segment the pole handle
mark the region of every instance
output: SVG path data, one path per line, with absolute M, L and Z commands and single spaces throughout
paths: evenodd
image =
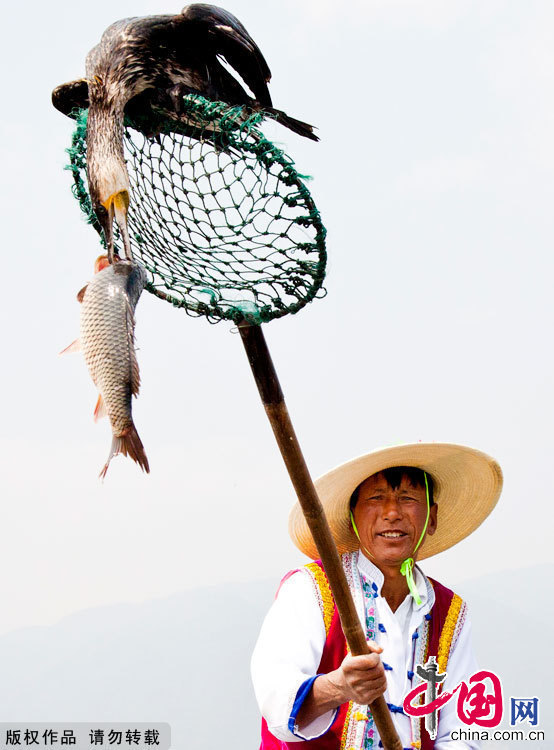
M 354 604 L 335 543 L 300 447 L 285 403 L 283 393 L 261 327 L 256 325 L 240 324 L 239 331 L 267 415 L 302 509 L 318 550 L 339 614 L 343 631 L 352 656 L 370 653 Z M 371 704 L 371 712 L 385 750 L 402 750 L 402 744 L 397 734 L 384 698 L 381 696 Z

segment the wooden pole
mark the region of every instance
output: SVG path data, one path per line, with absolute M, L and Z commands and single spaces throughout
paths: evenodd
M 239 329 L 246 352 L 262 401 L 305 517 L 315 542 L 332 591 L 339 614 L 343 631 L 352 655 L 360 655 L 370 653 L 352 598 L 341 562 L 322 506 L 307 467 L 288 412 L 280 384 L 260 325 L 239 324 Z M 371 704 L 371 712 L 385 750 L 402 750 L 402 744 L 395 730 L 389 710 L 382 695 Z

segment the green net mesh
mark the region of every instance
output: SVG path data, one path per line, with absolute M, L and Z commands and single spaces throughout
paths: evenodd
M 325 228 L 302 175 L 298 173 L 292 160 L 263 136 L 258 126 L 264 115 L 192 95 L 185 98 L 185 115 L 178 123 L 161 118 L 157 121 L 126 120 L 124 146 L 131 187 L 128 221 L 133 255 L 147 269 L 149 291 L 194 315 L 206 316 L 212 323 L 222 319 L 259 323 L 296 312 L 315 297 L 326 294 L 322 286 L 325 273 Z M 73 191 L 88 219 L 104 240 L 86 188 L 86 110 L 80 111 L 69 152 L 74 181 Z M 116 229 L 116 248 L 121 246 Z

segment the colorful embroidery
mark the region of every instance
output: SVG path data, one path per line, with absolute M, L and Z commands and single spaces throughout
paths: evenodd
M 376 630 L 375 621 L 375 607 L 373 590 L 370 582 L 361 574 L 360 575 L 361 583 L 364 596 L 364 600 L 366 619 L 366 638 L 369 640 L 375 640 L 375 634 Z
M 352 748 L 352 744 L 350 741 L 348 749 L 346 748 L 349 732 L 351 714 L 352 714 L 353 703 L 354 702 L 350 701 L 348 707 L 343 728 L 341 739 L 340 750 L 355 750 Z
M 465 602 L 463 602 L 458 616 L 453 638 L 452 643 L 450 649 L 450 654 L 452 651 L 457 641 L 466 618 L 467 610 L 467 606 Z
M 413 685 L 413 680 L 415 677 L 416 685 L 423 681 L 416 673 L 414 675 L 415 665 L 420 664 L 425 664 L 428 658 L 430 627 L 429 628 L 430 619 L 427 614 L 419 628 L 419 639 L 412 639 L 412 668 L 408 676 Z M 417 748 L 421 748 L 421 722 L 417 717 L 412 717 L 411 721 L 412 747 Z M 430 598 L 432 590 L 430 586 L 428 588 L 428 595 Z M 424 694 L 420 698 L 420 703 L 424 703 Z
M 376 623 L 376 612 L 375 599 L 378 594 L 376 586 L 371 582 L 360 572 L 359 576 L 364 599 L 365 616 L 366 626 L 366 639 L 375 641 L 378 627 Z M 368 716 L 365 724 L 362 745 L 363 750 L 369 750 L 373 747 L 375 739 L 374 721 L 368 709 Z
M 367 707 L 350 701 L 348 707 L 341 737 L 340 750 L 357 750 L 367 747 L 363 744 L 365 736 L 365 730 L 368 725 L 373 726 L 373 721 Z M 352 593 L 357 610 L 366 610 L 366 625 L 368 621 L 367 617 L 375 618 L 375 612 L 368 613 L 372 607 L 366 608 L 366 594 L 363 587 L 357 564 L 358 552 L 346 553 L 342 555 L 342 561 L 348 585 Z M 373 729 L 371 729 L 370 740 L 373 736 Z M 374 628 L 371 629 L 374 637 Z M 348 654 L 351 651 L 347 648 Z
M 323 617 L 326 635 L 328 635 L 335 608 L 335 604 L 325 572 L 317 563 L 308 563 L 305 567 L 309 572 L 313 579 Z
M 440 672 L 446 671 L 449 656 L 453 640 L 457 622 L 463 602 L 461 597 L 454 593 L 440 637 L 437 656 L 437 660 Z
M 346 552 L 341 557 L 343 566 L 348 586 L 352 594 L 355 606 L 358 611 L 363 608 L 363 598 L 357 564 L 357 552 L 352 553 Z M 350 648 L 346 643 L 347 653 L 350 654 Z

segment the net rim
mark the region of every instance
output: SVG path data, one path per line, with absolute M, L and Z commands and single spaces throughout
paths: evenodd
M 255 312 L 248 312 L 226 303 L 224 307 L 215 302 L 210 304 L 179 298 L 173 295 L 166 284 L 167 292 L 159 289 L 150 280 L 144 287 L 151 293 L 178 308 L 183 308 L 195 315 L 206 317 L 212 324 L 226 319 L 237 324 L 242 323 L 258 324 L 296 313 L 312 300 L 327 295 L 323 285 L 327 255 L 325 243 L 326 231 L 317 208 L 309 190 L 304 182 L 309 177 L 298 172 L 292 159 L 282 150 L 265 137 L 258 126 L 266 118 L 273 119 L 271 114 L 253 110 L 244 106 L 231 106 L 223 102 L 211 101 L 195 94 L 183 97 L 187 113 L 207 122 L 217 122 L 226 144 L 252 155 L 268 169 L 277 163 L 283 170 L 274 178 L 288 187 L 294 186 L 307 212 L 298 222 L 304 227 L 313 227 L 316 236 L 310 244 L 318 256 L 317 271 L 311 274 L 312 280 L 301 300 L 289 304 L 282 309 L 268 306 L 257 308 Z M 84 149 L 88 108 L 72 111 L 71 116 L 76 122 L 69 149 L 65 149 L 71 162 L 65 168 L 72 172 L 74 181 L 72 192 L 87 220 L 97 230 L 102 246 L 106 247 L 102 229 L 94 211 L 83 176 L 86 171 L 86 157 Z M 165 117 L 132 119 L 126 116 L 124 124 L 126 133 L 130 130 L 136 131 L 147 139 L 153 131 L 162 135 L 178 134 L 192 138 L 198 135 L 198 128 L 180 123 Z M 142 263 L 152 275 L 157 271 L 141 259 Z M 216 144 L 218 133 L 212 133 L 212 138 Z

